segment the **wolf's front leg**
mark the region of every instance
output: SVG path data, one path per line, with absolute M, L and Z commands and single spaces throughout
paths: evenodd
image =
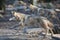
M 24 22 L 23 21 L 25 20 L 21 19 L 21 24 L 23 29 L 24 26 Z
M 45 29 L 45 33 L 42 39 L 40 40 L 44 40 L 49 37 L 48 36 L 49 29 Z
M 45 38 L 46 37 L 48 37 L 49 29 L 46 28 Z
M 50 29 L 51 33 L 51 37 L 52 37 L 54 33 L 53 33 L 52 29 Z

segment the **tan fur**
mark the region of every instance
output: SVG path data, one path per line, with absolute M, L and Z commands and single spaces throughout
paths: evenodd
M 26 17 L 30 16 L 28 15 L 24 15 L 26 14 L 16 12 L 12 12 L 14 16 L 15 16 L 18 21 L 19 19 L 21 23 L 24 28 L 24 20 L 26 20 Z
M 31 4 L 30 5 L 29 7 L 32 9 L 38 8 L 37 7 Z
M 51 33 L 51 36 L 53 36 L 53 31 L 52 30 L 54 25 L 46 18 L 44 17 L 35 17 L 37 18 L 33 17 L 35 18 L 30 18 L 30 19 L 29 21 L 30 25 L 34 25 L 38 24 L 36 25 L 40 24 L 42 28 L 43 27 L 45 29 L 46 33 L 46 35 L 45 35 L 46 37 L 49 32 L 50 29 Z M 39 21 L 38 22 L 38 20 L 39 20 Z M 32 24 L 33 23 L 35 24 Z
M 54 25 L 46 18 L 45 17 L 41 18 L 40 16 L 40 23 L 42 27 L 46 30 L 46 37 L 49 32 L 50 29 L 51 32 L 51 36 L 53 36 L 53 31 L 52 30 Z
M 49 32 L 50 29 L 51 33 L 51 37 L 53 35 L 53 31 L 52 30 L 54 25 L 46 18 L 41 16 L 40 17 L 36 16 L 38 17 L 34 16 L 35 17 L 29 17 L 31 18 L 27 19 L 27 25 L 30 26 L 35 26 L 39 24 L 46 30 L 46 37 Z M 22 26 L 24 26 L 24 22 L 23 21 L 26 15 L 21 13 L 18 13 L 14 12 L 14 16 L 19 18 L 20 21 L 21 19 Z

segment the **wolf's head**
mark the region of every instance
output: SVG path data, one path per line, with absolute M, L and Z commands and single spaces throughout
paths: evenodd
M 14 17 L 15 12 L 16 11 L 11 11 L 11 12 L 13 16 L 13 17 L 9 18 L 9 21 L 16 20 L 15 15 Z

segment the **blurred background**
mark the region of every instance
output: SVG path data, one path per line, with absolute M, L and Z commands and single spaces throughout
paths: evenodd
M 34 14 L 34 15 L 41 16 L 48 18 L 49 21 L 51 21 L 54 25 L 53 31 L 55 34 L 60 34 L 60 0 L 0 0 L 0 29 L 16 29 L 17 30 L 20 29 L 21 27 L 19 27 L 19 25 L 16 25 L 17 24 L 20 22 L 16 20 L 13 20 L 13 21 L 9 21 L 9 18 L 13 17 L 13 15 L 12 15 L 12 11 L 20 12 L 25 14 L 28 14 L 28 15 Z M 15 24 L 16 26 L 14 26 Z M 33 5 L 31 6 L 31 5 Z M 33 7 L 32 7 L 33 6 Z

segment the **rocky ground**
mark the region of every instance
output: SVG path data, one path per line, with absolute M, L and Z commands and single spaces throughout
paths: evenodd
M 19 22 L 17 22 L 16 20 L 15 21 L 10 21 L 8 19 L 11 18 L 13 16 L 8 11 L 7 14 L 5 14 L 3 18 L 0 18 L 0 40 L 60 40 L 60 39 L 58 39 L 53 37 L 52 39 L 50 35 L 49 34 L 47 38 L 43 38 L 44 35 L 39 34 L 38 36 L 35 37 L 30 37 L 32 35 L 24 33 L 23 30 L 20 30 L 21 28 L 20 25 L 18 24 Z M 48 12 L 46 10 L 44 11 L 43 9 L 42 12 L 45 12 L 41 14 L 42 16 L 47 17 L 49 20 L 52 21 L 54 24 L 57 24 L 55 28 L 56 29 L 55 31 L 57 31 L 55 33 L 60 33 L 60 27 L 59 26 L 60 26 L 59 22 L 60 23 L 60 21 L 59 21 L 60 19 L 59 18 L 60 18 L 60 12 L 59 13 L 57 12 L 56 15 L 55 14 L 52 14 L 50 12 Z M 29 11 L 29 12 L 27 11 L 27 14 L 29 14 L 30 13 L 31 14 L 31 12 L 33 13 L 36 13 L 36 10 L 33 11 Z M 26 13 L 25 11 L 22 11 L 22 10 L 17 10 L 17 11 L 25 12 Z M 55 15 L 55 18 L 53 18 L 50 16 Z M 47 13 L 46 12 L 47 12 Z M 58 18 L 58 19 L 57 19 Z M 59 19 L 59 20 L 58 19 Z M 18 31 L 19 30 L 19 31 Z M 30 36 L 29 35 L 30 35 Z
M 3 18 L 0 18 L 0 40 L 42 40 L 43 39 L 43 35 L 40 35 L 36 37 L 30 37 L 30 34 L 23 33 L 23 30 L 20 30 L 21 28 L 18 23 L 20 22 L 14 21 L 8 21 L 9 17 L 8 16 L 6 20 L 6 17 Z M 44 40 L 51 40 L 49 35 L 49 38 L 45 38 Z M 19 31 L 18 32 L 18 30 L 19 30 Z
M 20 22 L 14 21 L 8 21 L 9 18 L 6 19 L 5 17 L 5 20 L 1 19 L 0 22 L 0 40 L 56 40 L 54 38 L 52 39 L 50 35 L 46 38 L 42 38 L 45 36 L 40 34 L 38 36 L 34 37 L 34 35 L 32 38 L 30 34 L 23 33 L 23 30 L 20 30 L 21 28 L 18 23 Z M 19 31 L 18 32 L 18 30 L 19 30 Z

